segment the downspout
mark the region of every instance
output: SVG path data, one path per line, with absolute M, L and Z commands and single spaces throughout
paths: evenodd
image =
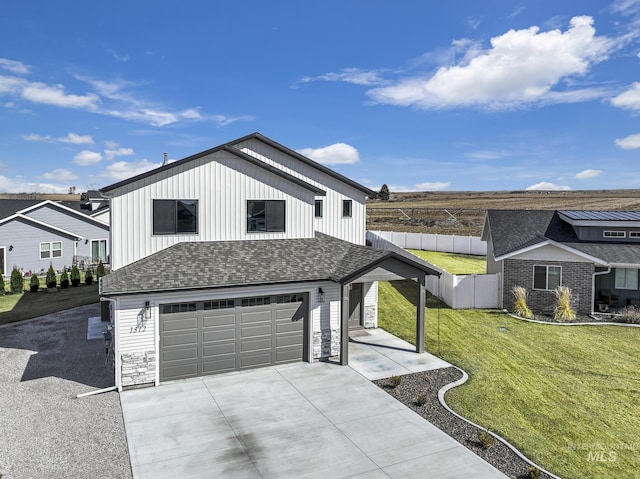
M 607 270 L 603 271 L 597 272 L 594 271 L 592 281 L 592 293 L 591 310 L 592 315 L 595 311 L 594 312 L 595 296 L 595 287 L 596 279 L 595 277 L 599 275 L 610 274 L 611 272 L 611 265 L 607 265 Z

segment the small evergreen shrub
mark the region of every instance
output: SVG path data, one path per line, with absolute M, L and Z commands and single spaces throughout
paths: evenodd
M 514 286 L 511 291 L 515 298 L 514 307 L 513 313 L 518 316 L 524 318 L 529 319 L 533 316 L 532 312 L 527 305 L 527 300 L 528 292 L 524 287 L 520 286 Z
M 14 266 L 11 274 L 10 281 L 10 289 L 13 294 L 18 294 L 23 292 L 24 288 L 24 283 L 22 274 L 18 268 Z
M 93 282 L 93 272 L 91 268 L 88 268 L 85 273 L 85 284 L 87 285 L 91 285 Z
M 1 274 L 0 276 L 0 296 L 5 294 L 5 281 L 3 276 Z
M 79 285 L 81 281 L 81 277 L 80 272 L 77 266 L 77 265 L 74 264 L 71 269 L 70 276 L 71 285 L 75 287 Z
M 391 376 L 390 381 L 391 385 L 393 388 L 397 388 L 401 383 L 402 382 L 402 378 L 399 376 L 393 375 L 395 376 Z
M 30 291 L 33 292 L 37 292 L 39 291 L 40 283 L 39 278 L 36 273 L 33 273 L 30 280 Z
M 556 299 L 556 305 L 554 311 L 554 318 L 559 321 L 570 321 L 576 319 L 576 314 L 572 307 L 572 291 L 566 286 L 559 286 L 553 291 Z
M 55 288 L 57 284 L 57 279 L 55 271 L 52 265 L 50 263 L 50 266 L 46 274 L 45 280 L 47 288 Z
M 70 283 L 69 278 L 69 276 L 65 268 L 62 273 L 60 279 L 60 285 L 62 289 L 68 288 Z
M 103 263 L 101 262 L 103 261 L 99 261 L 99 262 L 96 269 L 96 275 L 98 279 L 104 276 L 105 276 L 105 268 Z
M 530 479 L 539 479 L 540 477 L 541 472 L 537 467 L 529 465 L 527 471 L 527 477 Z
M 480 443 L 484 449 L 488 449 L 496 444 L 496 441 L 494 437 L 488 431 L 484 430 L 479 430 L 478 433 L 478 439 Z

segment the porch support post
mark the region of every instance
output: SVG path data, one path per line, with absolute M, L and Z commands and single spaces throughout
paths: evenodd
M 348 365 L 348 342 L 349 338 L 348 334 L 349 318 L 349 284 L 341 285 L 341 304 L 340 327 L 341 331 L 340 352 L 340 365 Z
M 416 322 L 416 353 L 423 353 L 425 349 L 425 283 L 425 275 L 422 275 L 417 278 L 418 290 Z

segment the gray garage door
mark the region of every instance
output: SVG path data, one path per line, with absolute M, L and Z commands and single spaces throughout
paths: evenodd
M 304 325 L 308 307 L 305 293 L 254 297 L 236 299 L 164 304 L 160 306 L 160 381 L 185 378 L 236 370 L 259 367 L 302 360 L 304 348 Z

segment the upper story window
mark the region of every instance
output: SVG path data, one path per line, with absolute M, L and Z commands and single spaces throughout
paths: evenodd
M 533 288 L 539 290 L 555 290 L 561 283 L 561 267 L 559 266 L 536 265 L 534 268 L 534 281 Z
M 323 216 L 323 200 L 321 199 L 317 199 L 315 200 L 314 211 L 314 216 L 317 218 L 322 218 Z
M 640 231 L 630 231 L 629 234 L 629 238 L 640 238 Z
M 259 201 L 253 200 L 247 200 L 247 232 L 285 232 L 285 200 L 263 200 Z
M 40 259 L 48 259 L 53 258 L 62 257 L 62 242 L 41 242 L 40 245 Z
M 352 217 L 352 200 L 343 200 L 342 213 L 343 218 L 348 218 Z
M 624 231 L 604 231 L 602 235 L 606 238 L 625 238 L 626 236 L 626 232 Z
M 198 200 L 161 200 L 153 199 L 153 235 L 167 235 L 185 233 L 198 233 Z

